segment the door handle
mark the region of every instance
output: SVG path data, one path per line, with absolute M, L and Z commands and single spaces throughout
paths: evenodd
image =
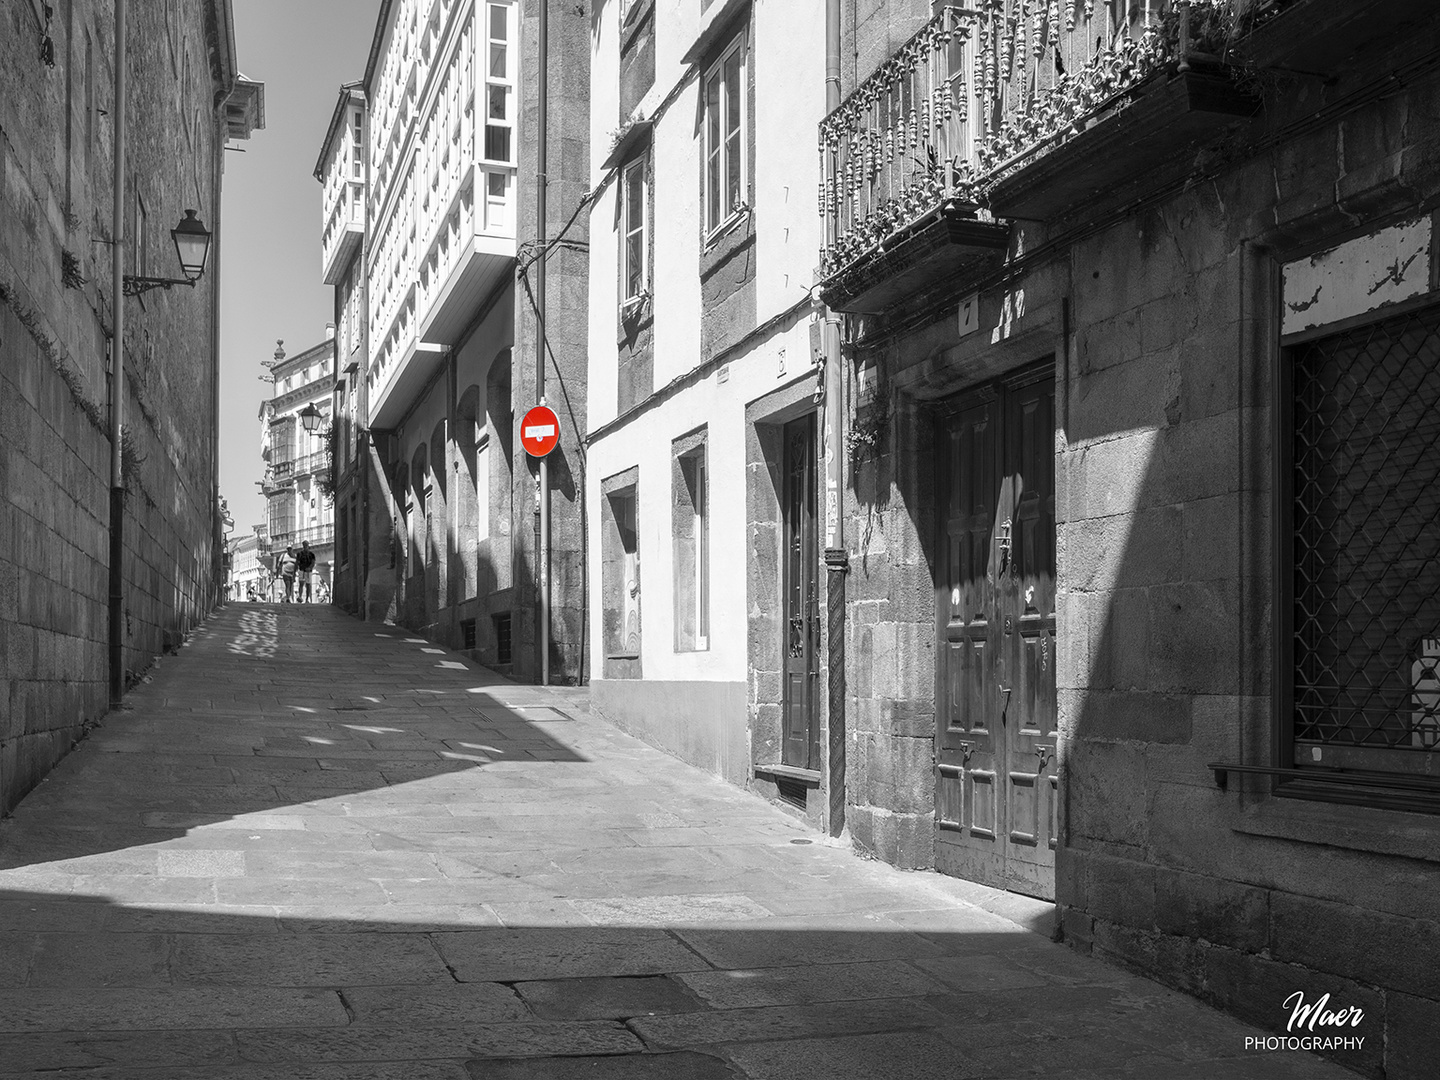
M 794 657 L 799 657 L 803 655 L 805 629 L 804 628 L 805 618 L 800 615 L 794 615 L 789 620 L 789 656 Z
M 998 689 L 1004 696 L 1002 704 L 1000 721 L 1004 726 L 1008 710 L 1008 705 L 1013 691 L 1011 687 L 999 685 Z
M 1007 571 L 1009 566 L 1012 548 L 1012 519 L 1005 519 L 999 527 L 998 544 L 1000 563 L 997 576 L 1003 576 Z

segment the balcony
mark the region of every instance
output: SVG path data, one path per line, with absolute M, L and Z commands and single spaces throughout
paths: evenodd
M 828 305 L 845 312 L 881 312 L 921 289 L 995 265 L 1008 243 L 1008 226 L 991 221 L 980 211 L 974 152 L 980 132 L 972 113 L 972 74 L 976 32 L 982 23 L 973 13 L 948 7 L 933 18 L 820 124 L 822 171 L 820 198 L 828 242 L 821 252 L 822 295 Z
M 513 279 L 516 250 L 516 179 L 514 163 L 517 89 L 514 50 L 519 31 L 513 7 L 506 7 L 504 27 L 483 7 L 451 8 L 452 21 L 445 23 L 443 6 L 425 9 L 421 77 L 407 76 L 405 98 L 414 102 L 396 113 L 393 144 L 403 149 L 395 160 L 394 188 L 378 185 L 375 194 L 381 207 L 370 263 L 373 282 L 369 413 L 372 427 L 394 426 L 443 362 L 447 346 L 455 345 L 492 293 Z
M 330 460 L 327 450 L 313 453 L 299 456 L 293 460 L 293 475 L 297 478 L 329 470 Z
M 430 233 L 431 241 L 418 282 L 419 332 L 421 341 L 444 345 L 455 344 L 489 293 L 513 276 L 516 250 L 513 207 L 514 169 L 466 164 L 463 178 L 449 199 L 439 200 L 445 211 L 434 219 Z M 479 206 L 475 197 L 477 190 L 483 194 Z
M 335 530 L 333 523 L 276 532 L 268 538 L 267 553 L 272 555 L 284 551 L 288 546 L 298 547 L 304 542 L 308 541 L 314 549 L 334 542 Z
M 325 221 L 322 234 L 322 268 L 325 285 L 338 285 L 344 270 L 361 246 L 364 228 L 364 186 L 361 181 L 326 178 Z M 334 167 L 343 167 L 344 160 L 332 163 Z
M 1009 240 L 1008 219 L 1051 220 L 1093 200 L 1111 200 L 1187 167 L 1186 149 L 1258 111 L 1259 101 L 1225 63 L 1238 26 L 1227 5 L 1210 0 L 1142 0 L 1119 6 L 1083 0 L 1058 4 L 1013 0 L 983 0 L 981 12 L 952 7 L 942 9 L 820 124 L 820 210 L 828 231 L 820 262 L 822 297 L 837 311 L 882 312 L 919 292 L 978 279 L 999 265 Z
M 1436 13 L 1435 0 L 1241 0 L 1234 39 L 1234 50 L 1249 64 L 1261 68 L 1275 68 L 1332 78 L 1342 75 L 1352 65 L 1347 62 L 1361 50 L 1412 25 L 1418 31 L 1433 23 Z
M 1007 37 L 1005 20 L 992 21 L 989 51 L 983 58 L 981 82 L 1000 119 L 988 127 L 978 155 L 985 202 L 998 217 L 1049 221 L 1092 201 L 1129 198 L 1183 174 L 1188 165 L 1183 152 L 1260 110 L 1259 95 L 1233 76 L 1237 69 L 1225 62 L 1236 26 L 1227 6 L 1208 0 L 1182 0 L 1169 4 L 1134 4 L 1120 17 L 1076 19 L 1072 7 L 1065 36 L 1054 27 L 1049 51 L 1033 53 L 1025 65 L 1007 65 L 1002 58 L 1017 45 Z M 1071 54 L 1058 69 L 1053 56 Z

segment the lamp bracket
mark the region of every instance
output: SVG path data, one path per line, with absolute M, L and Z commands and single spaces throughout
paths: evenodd
M 174 279 L 125 275 L 123 279 L 122 292 L 124 296 L 137 296 L 156 288 L 163 288 L 167 290 L 176 285 L 186 285 L 194 288 L 196 281 L 184 278 Z

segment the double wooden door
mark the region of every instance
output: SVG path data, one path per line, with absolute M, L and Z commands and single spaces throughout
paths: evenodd
M 956 401 L 941 423 L 937 480 L 939 538 L 936 767 L 937 865 L 944 872 L 1038 897 L 1053 898 L 1059 791 L 1056 771 L 1054 381 L 1048 373 L 979 390 Z

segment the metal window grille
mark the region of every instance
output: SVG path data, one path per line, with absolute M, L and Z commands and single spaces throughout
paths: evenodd
M 1343 332 L 1292 348 L 1292 502 L 1293 547 L 1292 612 L 1294 761 L 1389 772 L 1428 773 L 1440 738 L 1440 308 L 1431 308 Z
M 500 665 L 512 664 L 511 612 L 504 612 L 492 616 L 496 641 L 496 662 Z
M 462 648 L 466 650 L 474 650 L 477 645 L 477 620 L 473 619 L 461 620 L 460 625 L 462 637 Z

